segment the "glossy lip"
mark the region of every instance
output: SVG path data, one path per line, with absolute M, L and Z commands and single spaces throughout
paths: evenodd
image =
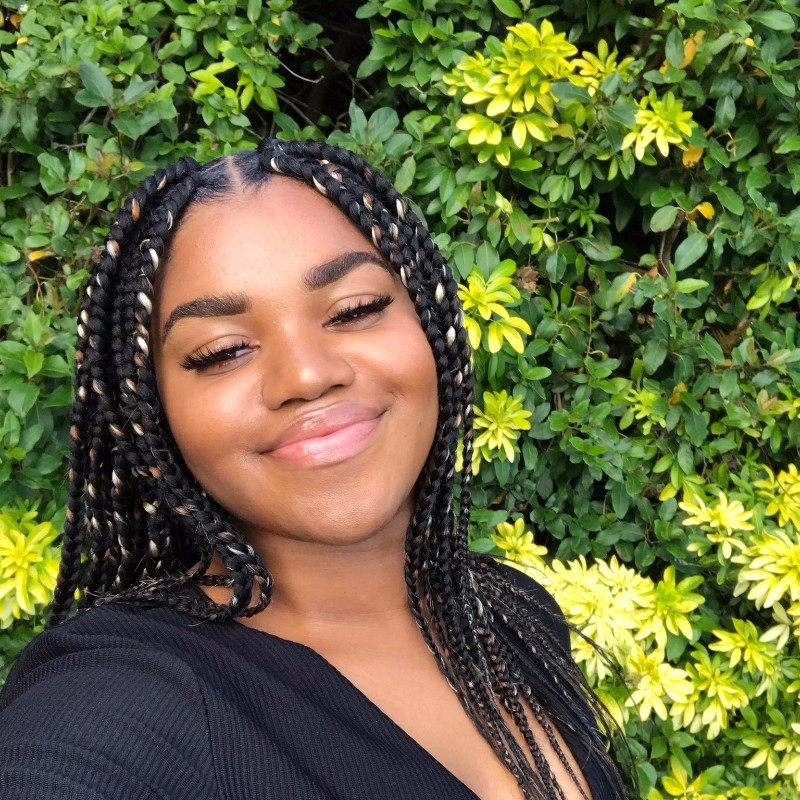
M 384 410 L 355 404 L 340 404 L 300 418 L 287 427 L 264 452 L 272 458 L 299 463 L 314 464 L 334 463 L 355 456 L 365 448 L 372 434 L 378 426 Z

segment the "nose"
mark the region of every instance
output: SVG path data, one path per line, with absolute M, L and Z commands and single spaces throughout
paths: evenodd
M 271 411 L 294 402 L 314 400 L 339 387 L 346 387 L 352 383 L 355 373 L 341 340 L 341 335 L 325 331 L 310 336 L 307 331 L 301 335 L 296 331 L 290 335 L 288 333 L 269 343 L 268 347 L 272 352 L 264 361 L 265 366 L 262 378 L 262 395 L 265 403 Z

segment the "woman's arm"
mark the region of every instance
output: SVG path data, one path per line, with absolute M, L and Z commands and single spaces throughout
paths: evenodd
M 38 637 L 22 654 L 0 696 L 0 796 L 9 800 L 185 800 L 217 797 L 205 707 L 197 683 L 189 667 L 176 657 L 142 643 L 113 636 L 75 633 L 68 622 Z

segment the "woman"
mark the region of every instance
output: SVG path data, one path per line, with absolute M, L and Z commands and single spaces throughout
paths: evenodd
M 570 656 L 565 623 L 553 601 L 529 579 L 466 550 L 470 489 L 472 383 L 468 348 L 452 276 L 426 230 L 384 176 L 349 152 L 317 143 L 264 141 L 256 153 L 242 153 L 199 167 L 189 160 L 160 173 L 134 192 L 115 221 L 80 314 L 69 507 L 51 627 L 21 656 L 0 703 L 0 787 L 4 798 L 405 798 L 623 798 L 624 788 L 591 714 L 592 701 Z M 455 452 L 462 429 L 465 467 L 454 514 Z M 63 622 L 79 589 L 89 610 Z

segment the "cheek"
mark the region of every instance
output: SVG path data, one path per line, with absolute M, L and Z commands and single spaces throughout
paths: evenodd
M 432 350 L 422 330 L 417 325 L 414 335 L 400 339 L 403 345 L 395 348 L 396 365 L 402 370 L 414 416 L 411 422 L 411 427 L 427 444 L 426 454 L 433 442 L 439 416 L 438 379 Z
M 210 380 L 207 386 L 198 388 L 197 381 L 191 387 L 168 381 L 162 389 L 162 402 L 173 437 L 188 468 L 203 487 L 213 493 L 216 484 L 220 478 L 230 471 L 231 465 L 227 463 L 237 451 L 243 437 L 242 431 L 253 431 L 247 420 L 248 409 L 253 406 L 250 388 L 243 383 L 230 382 L 225 392 L 217 391 Z

